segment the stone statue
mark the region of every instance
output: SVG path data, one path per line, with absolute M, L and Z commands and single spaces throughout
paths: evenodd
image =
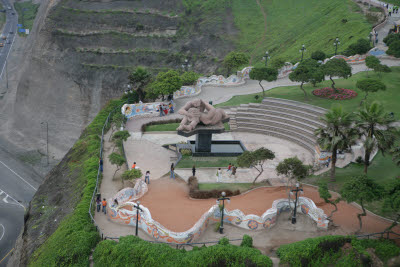
M 189 102 L 177 112 L 180 114 L 185 116 L 184 117 L 180 124 L 180 126 L 176 129 L 179 131 L 192 131 L 201 121 L 205 125 L 215 125 L 221 122 L 228 117 L 223 109 L 216 109 L 211 105 L 205 102 L 200 99 L 197 99 Z

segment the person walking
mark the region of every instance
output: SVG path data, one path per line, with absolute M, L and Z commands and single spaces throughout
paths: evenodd
M 170 178 L 171 178 L 175 179 L 174 168 L 174 163 L 171 164 L 170 173 Z
M 232 164 L 230 162 L 228 166 L 227 172 L 231 172 L 232 168 Z
M 192 169 L 192 173 L 194 177 L 195 176 L 196 170 L 195 165 L 193 165 Z
M 164 116 L 164 114 L 162 104 L 160 104 L 159 107 L 160 117 Z
M 388 15 L 391 16 L 392 11 L 393 13 L 393 8 L 391 7 L 389 7 L 388 10 Z
M 236 179 L 236 172 L 237 168 L 234 164 L 232 167 L 232 171 L 231 175 L 233 175 Z
M 328 157 L 326 165 L 326 167 L 330 167 L 329 166 L 331 160 L 331 157 Z
M 146 171 L 145 178 L 145 183 L 150 184 L 150 171 Z
M 217 183 L 221 182 L 222 176 L 222 172 L 221 168 L 218 168 L 216 175 L 217 175 Z
M 100 212 L 101 206 L 102 202 L 101 204 L 101 199 L 100 194 L 97 194 L 96 204 L 97 208 L 97 212 Z
M 134 169 L 136 168 L 136 162 L 134 162 L 131 168 Z
M 107 202 L 105 198 L 103 198 L 102 205 L 102 213 L 103 211 L 105 215 L 106 214 L 106 210 Z

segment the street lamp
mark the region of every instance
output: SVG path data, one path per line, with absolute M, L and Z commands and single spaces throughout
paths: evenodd
M 127 95 L 128 95 L 128 101 L 129 103 L 134 101 L 130 98 L 133 97 L 132 92 L 133 94 L 132 86 L 129 84 L 126 86 L 127 88 L 124 93 Z
M 221 193 L 222 197 L 217 200 L 220 201 L 222 200 L 222 206 L 221 217 L 221 221 L 219 230 L 220 234 L 223 234 L 223 225 L 224 209 L 224 202 L 225 200 L 229 200 L 231 199 L 226 197 L 225 198 L 226 194 L 227 193 L 223 192 Z
M 269 53 L 268 51 L 265 52 L 265 56 L 262 57 L 265 59 L 265 66 L 267 67 L 268 58 L 269 60 L 270 58 Z
M 47 121 L 45 122 L 41 122 L 41 125 L 45 125 L 43 124 L 46 123 L 46 151 L 47 163 L 47 167 L 49 164 L 49 157 L 48 142 L 48 123 Z
M 340 42 L 338 37 L 337 36 L 333 44 L 335 47 L 335 56 L 337 53 L 337 51 L 339 44 L 340 46 Z
M 181 66 L 183 70 L 184 71 L 188 71 L 188 70 L 191 66 L 188 61 L 188 59 L 186 59 L 185 58 L 184 63 L 183 62 Z
M 143 212 L 143 211 L 140 207 L 140 201 L 137 201 L 136 205 L 135 207 L 137 211 L 136 222 L 136 228 L 135 235 L 138 236 L 138 226 L 139 214 L 139 210 Z
M 299 188 L 299 183 L 296 183 L 296 189 L 291 190 L 291 192 L 295 192 L 295 204 L 294 211 L 291 222 L 293 223 L 291 224 L 296 224 L 296 213 L 297 207 L 298 193 L 299 191 L 303 192 L 303 189 Z
M 302 62 L 304 53 L 306 50 L 304 43 L 299 51 L 300 52 L 302 53 L 301 60 Z

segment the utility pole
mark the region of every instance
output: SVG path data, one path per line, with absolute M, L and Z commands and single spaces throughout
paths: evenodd
M 6 76 L 6 84 L 7 92 L 9 87 L 8 84 L 8 72 L 7 61 L 7 57 L 5 61 Z
M 135 235 L 138 236 L 138 228 L 139 214 L 139 210 L 143 212 L 143 211 L 140 207 L 140 201 L 137 201 L 136 205 L 135 207 L 137 211 L 136 222 L 136 226 Z
M 229 200 L 231 199 L 226 197 L 225 198 L 226 194 L 227 193 L 223 192 L 221 193 L 222 197 L 217 200 L 220 201 L 222 200 L 222 204 L 221 217 L 220 227 L 219 230 L 220 234 L 223 234 L 223 229 L 224 229 L 223 225 L 224 209 L 224 202 L 225 200 Z
M 299 188 L 299 183 L 296 183 L 296 189 L 291 190 L 291 192 L 295 192 L 295 204 L 294 211 L 291 222 L 293 223 L 291 224 L 296 224 L 296 213 L 297 207 L 298 193 L 299 191 L 303 191 L 303 189 Z

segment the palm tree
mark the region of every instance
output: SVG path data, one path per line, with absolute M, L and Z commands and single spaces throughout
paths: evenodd
M 315 133 L 317 137 L 317 141 L 321 148 L 327 150 L 331 151 L 332 155 L 331 162 L 331 174 L 330 172 L 331 181 L 335 181 L 335 169 L 337 157 L 337 150 L 344 150 L 348 148 L 353 144 L 354 144 L 358 136 L 357 131 L 353 128 L 351 126 L 353 122 L 353 114 L 348 112 L 344 111 L 342 106 L 338 105 L 340 106 L 335 106 L 320 119 L 326 124 L 326 127 L 317 129 Z
M 364 138 L 364 147 L 365 151 L 364 160 L 364 173 L 367 174 L 368 166 L 369 166 L 370 156 L 375 149 L 377 149 L 383 153 L 393 147 L 396 137 L 395 128 L 389 125 L 395 120 L 387 114 L 384 109 L 383 105 L 375 101 L 370 104 L 365 104 L 357 113 L 358 119 L 357 126 L 361 132 L 361 134 Z

